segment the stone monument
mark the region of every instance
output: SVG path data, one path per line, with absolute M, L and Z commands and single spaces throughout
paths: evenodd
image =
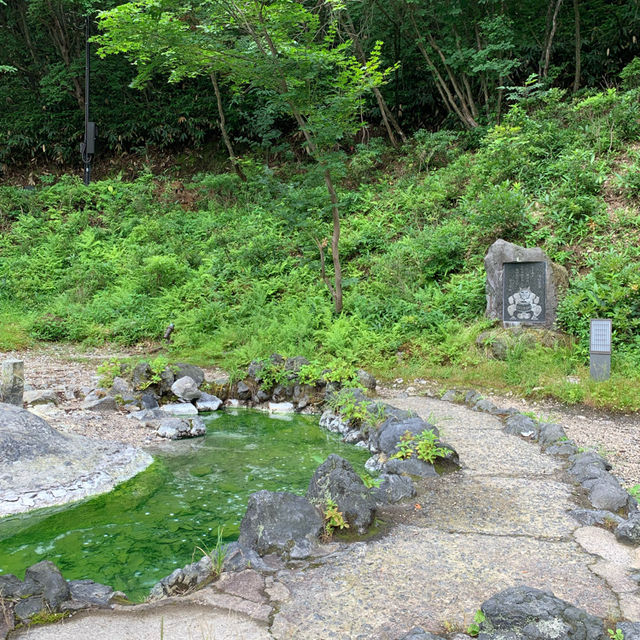
M 2 402 L 22 407 L 23 402 L 24 382 L 24 365 L 23 361 L 12 359 L 2 361 L 0 372 L 0 402 Z
M 527 326 L 546 328 L 552 327 L 555 321 L 559 295 L 568 287 L 568 275 L 565 268 L 551 261 L 540 248 L 525 248 L 499 239 L 490 248 L 485 258 L 486 282 L 487 316 L 501 321 L 504 327 Z

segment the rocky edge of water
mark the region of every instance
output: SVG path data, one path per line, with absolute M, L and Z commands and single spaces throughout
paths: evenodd
M 0 639 L 4 639 L 14 628 L 55 620 L 80 610 L 91 608 L 107 608 L 118 602 L 126 600 L 124 594 L 115 591 L 110 587 L 88 580 L 65 580 L 56 565 L 49 561 L 44 560 L 26 569 L 24 581 L 11 574 L 0 575 Z

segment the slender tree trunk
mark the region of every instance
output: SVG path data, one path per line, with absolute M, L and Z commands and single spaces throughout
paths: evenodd
M 341 266 L 339 251 L 340 225 L 339 203 L 329 168 L 324 169 L 324 179 L 331 203 L 333 223 L 332 243 L 331 245 L 334 270 L 334 284 L 329 289 L 333 299 L 336 313 L 341 313 L 343 306 L 343 300 Z M 320 161 L 318 148 L 316 143 L 308 129 L 304 117 L 294 103 L 288 100 L 290 110 L 307 143 L 310 154 L 316 162 Z M 278 62 L 278 51 L 269 33 L 264 28 L 262 33 L 279 76 L 280 91 L 282 95 L 288 95 L 288 84 Z M 260 37 L 253 29 L 249 28 L 249 31 L 260 50 L 265 53 Z
M 72 44 L 69 38 L 63 11 L 57 12 L 50 0 L 47 0 L 47 6 L 49 9 L 51 21 L 46 25 L 52 40 L 54 44 L 57 48 L 67 70 L 71 71 L 72 53 Z M 84 110 L 84 91 L 80 81 L 79 77 L 74 75 L 71 79 L 73 87 L 73 94 L 80 108 Z
M 545 45 L 543 59 L 542 71 L 541 75 L 543 78 L 547 78 L 550 61 L 550 58 L 553 42 L 557 28 L 557 20 L 559 12 L 563 2 L 563 0 L 556 0 L 555 7 L 551 19 L 551 23 Z
M 580 20 L 580 4 L 579 0 L 573 0 L 575 31 L 575 70 L 573 88 L 573 93 L 577 92 L 580 86 L 581 74 L 581 43 Z
M 418 38 L 416 42 L 419 49 L 435 77 L 436 85 L 449 111 L 454 113 L 462 121 L 464 125 L 470 128 L 475 128 L 477 124 L 469 112 L 463 107 L 459 106 L 448 85 L 426 49 L 419 36 L 417 31 Z
M 393 128 L 401 139 L 403 143 L 406 143 L 406 137 L 396 121 L 378 87 L 374 87 L 373 92 L 377 102 L 385 128 L 392 146 L 397 149 L 399 145 L 394 134 Z M 366 62 L 366 57 L 359 37 L 356 32 L 351 16 L 346 11 L 345 26 L 349 37 L 353 43 L 356 55 L 360 63 L 364 65 Z
M 233 149 L 226 127 L 226 122 L 221 95 L 217 79 L 215 72 L 211 72 L 210 76 L 216 97 L 219 118 L 218 122 L 224 142 L 228 152 L 229 158 L 236 173 L 244 183 L 247 179 L 238 161 Z

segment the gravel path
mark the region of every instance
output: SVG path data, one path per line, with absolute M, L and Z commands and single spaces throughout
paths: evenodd
M 579 447 L 595 450 L 613 465 L 613 472 L 625 487 L 629 488 L 640 483 L 640 414 L 600 411 L 584 406 L 566 406 L 549 400 L 535 401 L 518 398 L 512 395 L 502 395 L 490 393 L 485 396 L 499 407 L 515 407 L 518 411 L 531 414 L 546 422 L 558 422 L 563 426 L 569 438 L 573 439 Z M 410 385 L 399 383 L 380 389 L 379 394 L 393 405 L 397 399 L 401 401 L 423 395 L 434 398 L 439 397 L 438 385 L 424 381 Z

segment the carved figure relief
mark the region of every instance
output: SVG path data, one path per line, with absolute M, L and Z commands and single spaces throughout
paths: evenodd
M 542 307 L 539 303 L 541 299 L 529 287 L 525 287 L 508 297 L 507 313 L 510 320 L 517 321 L 523 321 L 527 320 L 534 321 L 538 319 L 542 311 Z

